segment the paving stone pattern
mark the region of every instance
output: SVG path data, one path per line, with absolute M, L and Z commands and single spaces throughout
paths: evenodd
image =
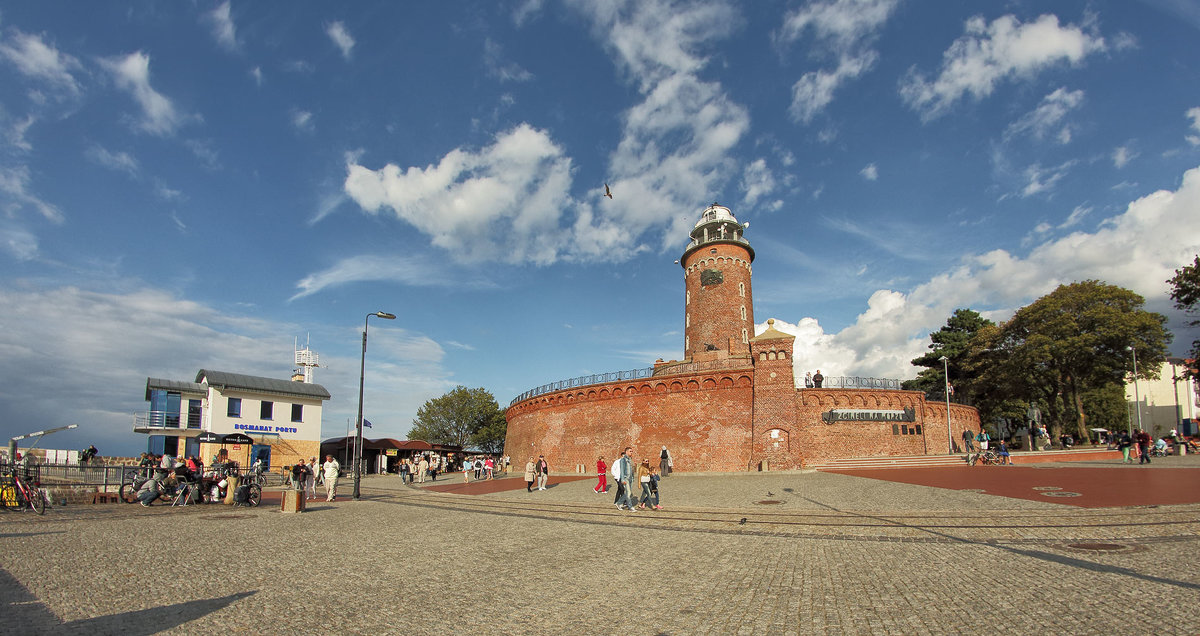
M 579 634 L 956 634 L 1032 633 L 1193 634 L 1200 632 L 1200 614 L 1190 610 L 1200 596 L 1200 505 L 1090 509 L 825 473 L 674 475 L 662 484 L 665 511 L 617 512 L 610 495 L 595 495 L 590 480 L 554 484 L 546 492 L 511 491 L 478 496 L 439 493 L 401 486 L 397 477 L 367 477 L 362 501 L 315 502 L 304 514 L 211 505 L 179 509 L 117 505 L 54 507 L 42 518 L 27 512 L 0 513 L 0 634 L 400 633 Z

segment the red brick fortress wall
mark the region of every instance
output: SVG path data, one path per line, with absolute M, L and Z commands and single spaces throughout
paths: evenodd
M 943 455 L 949 452 L 944 403 L 926 401 L 924 394 L 918 391 L 901 391 L 858 389 L 802 389 L 795 392 L 797 418 L 801 423 L 800 442 L 805 462 L 858 457 L 924 455 Z M 820 415 L 833 409 L 863 409 L 902 410 L 911 407 L 915 412 L 915 422 L 841 421 L 826 424 Z M 973 407 L 951 404 L 951 432 L 958 440 L 964 427 L 980 428 L 978 412 Z M 919 435 L 913 431 L 918 424 L 921 431 Z
M 593 474 L 598 455 L 610 464 L 625 446 L 633 446 L 635 457 L 650 457 L 656 464 L 662 445 L 667 445 L 677 471 L 746 471 L 750 461 L 750 437 L 753 402 L 752 369 L 741 369 L 601 384 L 541 395 L 514 404 L 505 412 L 508 423 L 505 451 L 519 473 L 528 457 L 544 454 L 553 472 L 573 472 L 576 466 L 582 464 L 586 473 Z

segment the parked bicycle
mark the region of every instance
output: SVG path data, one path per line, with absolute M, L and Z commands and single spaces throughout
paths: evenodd
M 22 510 L 27 508 L 33 510 L 39 515 L 44 515 L 46 508 L 46 499 L 40 489 L 40 483 L 27 481 L 25 477 L 21 475 L 19 470 L 14 466 L 11 471 L 11 481 L 14 506 L 8 497 L 3 498 L 6 507 L 14 507 Z
M 122 483 L 118 492 L 119 499 L 125 503 L 130 504 L 137 503 L 137 493 L 145 482 L 149 480 L 149 471 L 142 468 L 130 468 L 126 469 L 122 477 Z
M 985 465 L 1000 465 L 1004 463 L 1002 458 L 999 453 L 994 450 L 990 449 L 983 451 L 968 455 L 967 460 L 970 466 L 975 466 L 977 462 L 981 462 Z

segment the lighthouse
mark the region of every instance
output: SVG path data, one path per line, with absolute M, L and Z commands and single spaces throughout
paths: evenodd
M 749 358 L 754 327 L 751 279 L 754 251 L 742 234 L 747 224 L 740 224 L 728 208 L 715 203 L 705 209 L 690 234 L 691 240 L 679 261 L 685 272 L 685 337 L 684 358 L 693 362 Z

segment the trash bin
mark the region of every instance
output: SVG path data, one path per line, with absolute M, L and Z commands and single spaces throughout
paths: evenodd
M 281 511 L 286 513 L 301 512 L 305 512 L 305 499 L 303 491 L 299 490 L 288 489 L 283 491 L 283 496 L 281 506 Z

